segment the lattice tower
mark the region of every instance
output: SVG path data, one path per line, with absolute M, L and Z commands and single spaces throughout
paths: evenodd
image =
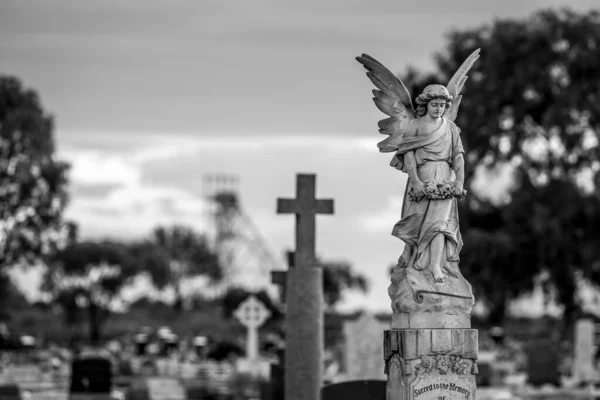
M 240 203 L 238 191 L 239 181 L 236 175 L 217 174 L 204 175 L 204 190 L 206 198 L 209 202 L 209 230 L 214 248 L 224 269 L 225 275 L 221 289 L 223 291 L 234 285 L 246 287 L 250 289 L 273 289 L 270 279 L 270 270 L 281 268 L 281 263 L 275 258 L 266 241 L 248 214 L 244 212 Z

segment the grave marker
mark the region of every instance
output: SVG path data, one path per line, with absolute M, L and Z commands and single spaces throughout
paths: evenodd
M 277 213 L 293 213 L 296 217 L 296 232 L 294 262 L 295 267 L 289 270 L 287 275 L 286 302 L 287 313 L 286 318 L 285 395 L 285 400 L 319 400 L 323 374 L 323 314 L 322 269 L 316 266 L 315 253 L 315 224 L 316 214 L 333 214 L 333 200 L 316 200 L 315 195 L 315 175 L 299 174 L 296 180 L 296 199 L 277 199 Z
M 258 328 L 263 325 L 266 320 L 270 317 L 271 313 L 255 296 L 251 296 L 240 304 L 234 313 L 236 317 L 247 329 L 246 353 L 246 357 L 251 360 L 255 360 L 258 359 L 258 349 L 259 345 L 258 338 Z
M 381 322 L 371 314 L 367 313 L 363 313 L 357 320 L 344 323 L 345 351 L 345 364 L 346 376 L 351 380 L 383 380 L 386 378 L 382 364 L 382 358 L 384 354 L 383 343 L 380 339 L 382 331 L 389 328 L 389 324 L 385 324 Z
M 149 378 L 146 383 L 147 383 L 148 392 L 150 400 L 186 400 L 187 396 L 185 390 L 177 378 Z
M 594 321 L 587 319 L 582 319 L 577 322 L 575 328 L 575 339 L 573 369 L 573 377 L 577 383 L 590 383 L 598 378 L 594 366 Z

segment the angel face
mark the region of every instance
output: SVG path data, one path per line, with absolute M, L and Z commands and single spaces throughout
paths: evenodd
M 446 107 L 447 103 L 445 99 L 440 98 L 436 99 L 433 99 L 427 103 L 427 114 L 432 118 L 436 119 L 440 117 L 444 114 Z

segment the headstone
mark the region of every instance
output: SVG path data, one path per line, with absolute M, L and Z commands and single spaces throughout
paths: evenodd
M 530 341 L 527 347 L 527 369 L 528 383 L 534 386 L 541 386 L 547 384 L 560 386 L 559 361 L 556 344 L 549 338 L 538 338 Z
M 7 371 L 11 381 L 18 384 L 25 384 L 35 382 L 39 382 L 42 377 L 42 373 L 41 369 L 39 365 L 27 364 L 21 365 L 12 365 L 7 368 Z
M 321 400 L 338 400 L 342 399 L 347 400 L 382 400 L 386 399 L 386 380 L 359 380 L 332 384 L 323 387 L 322 392 Z
M 21 400 L 23 397 L 19 385 L 15 384 L 2 384 L 0 387 L 0 399 L 5 400 Z
M 385 375 L 382 361 L 384 352 L 383 343 L 380 339 L 383 331 L 389 328 L 389 324 L 382 324 L 374 315 L 367 313 L 363 313 L 356 321 L 352 321 L 344 323 L 345 351 L 345 365 L 346 375 L 349 380 L 381 380 L 385 379 Z
M 577 321 L 575 328 L 575 336 L 573 368 L 573 378 L 577 384 L 581 384 L 590 383 L 597 379 L 596 372 L 594 366 L 594 330 L 595 326 L 593 321 L 588 319 L 584 319 Z
M 280 288 L 280 299 L 285 307 L 285 303 L 287 294 L 287 270 L 275 270 L 271 272 L 271 281 Z M 286 251 L 287 264 L 291 269 L 294 265 L 295 252 L 291 251 Z
M 232 387 L 235 377 L 235 369 L 233 365 L 227 361 L 221 362 L 216 362 L 211 362 L 203 363 L 200 373 L 203 375 L 207 390 L 211 393 L 224 396 L 230 395 L 232 391 Z
M 142 356 L 146 354 L 148 343 L 149 345 L 149 335 L 146 333 L 140 333 L 135 335 L 134 340 L 136 348 L 136 353 L 138 356 Z
M 476 376 L 476 383 L 478 388 L 480 387 L 484 388 L 493 386 L 494 376 L 494 371 L 493 366 L 498 365 L 497 352 L 493 351 L 481 351 L 478 356 L 477 364 L 478 366 L 478 373 Z
M 241 324 L 247 328 L 246 353 L 246 358 L 253 360 L 258 359 L 258 350 L 259 346 L 258 335 L 258 330 L 271 315 L 270 311 L 266 308 L 264 304 L 258 300 L 255 296 L 250 296 L 243 302 L 239 306 L 234 312 L 234 314 Z
M 285 349 L 282 348 L 277 351 L 279 362 L 271 364 L 269 374 L 269 384 L 261 389 L 262 397 L 261 395 L 261 400 L 283 400 L 285 391 Z
M 333 214 L 333 200 L 316 200 L 315 195 L 315 175 L 298 174 L 296 182 L 296 199 L 277 199 L 277 213 L 292 213 L 296 215 L 296 242 L 294 258 L 294 267 L 288 272 L 286 290 L 286 335 L 285 400 L 319 400 L 323 376 L 323 313 L 322 270 L 316 265 L 315 250 L 315 234 L 316 214 Z
M 203 336 L 195 336 L 193 340 L 193 346 L 195 350 L 198 357 L 203 358 L 206 356 L 206 350 L 208 342 L 208 341 L 207 337 Z
M 88 398 L 91 393 L 96 398 L 108 398 L 112 390 L 112 367 L 109 358 L 99 356 L 83 356 L 73 361 L 72 366 L 70 390 L 70 398 L 74 400 Z
M 125 400 L 149 400 L 150 398 L 148 387 L 145 381 L 138 380 L 133 382 L 132 383 L 125 393 Z
M 150 378 L 147 380 L 147 384 L 149 396 L 149 400 L 186 400 L 187 398 L 185 390 L 178 379 L 172 378 Z

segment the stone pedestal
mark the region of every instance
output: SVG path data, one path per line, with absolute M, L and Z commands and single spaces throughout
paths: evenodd
M 443 283 L 434 283 L 429 275 L 429 271 L 418 271 L 411 268 L 396 267 L 393 272 L 389 292 L 392 302 L 393 314 L 392 329 L 384 331 L 384 348 L 385 370 L 387 377 L 387 400 L 448 400 L 452 399 L 471 400 L 476 399 L 476 383 L 478 347 L 478 331 L 471 328 L 470 315 L 474 302 L 470 284 L 460 275 L 451 276 Z
M 477 372 L 478 334 L 476 329 L 393 329 L 384 332 L 384 347 L 385 371 L 388 377 L 387 392 L 387 400 L 426 400 L 475 399 L 475 376 Z

